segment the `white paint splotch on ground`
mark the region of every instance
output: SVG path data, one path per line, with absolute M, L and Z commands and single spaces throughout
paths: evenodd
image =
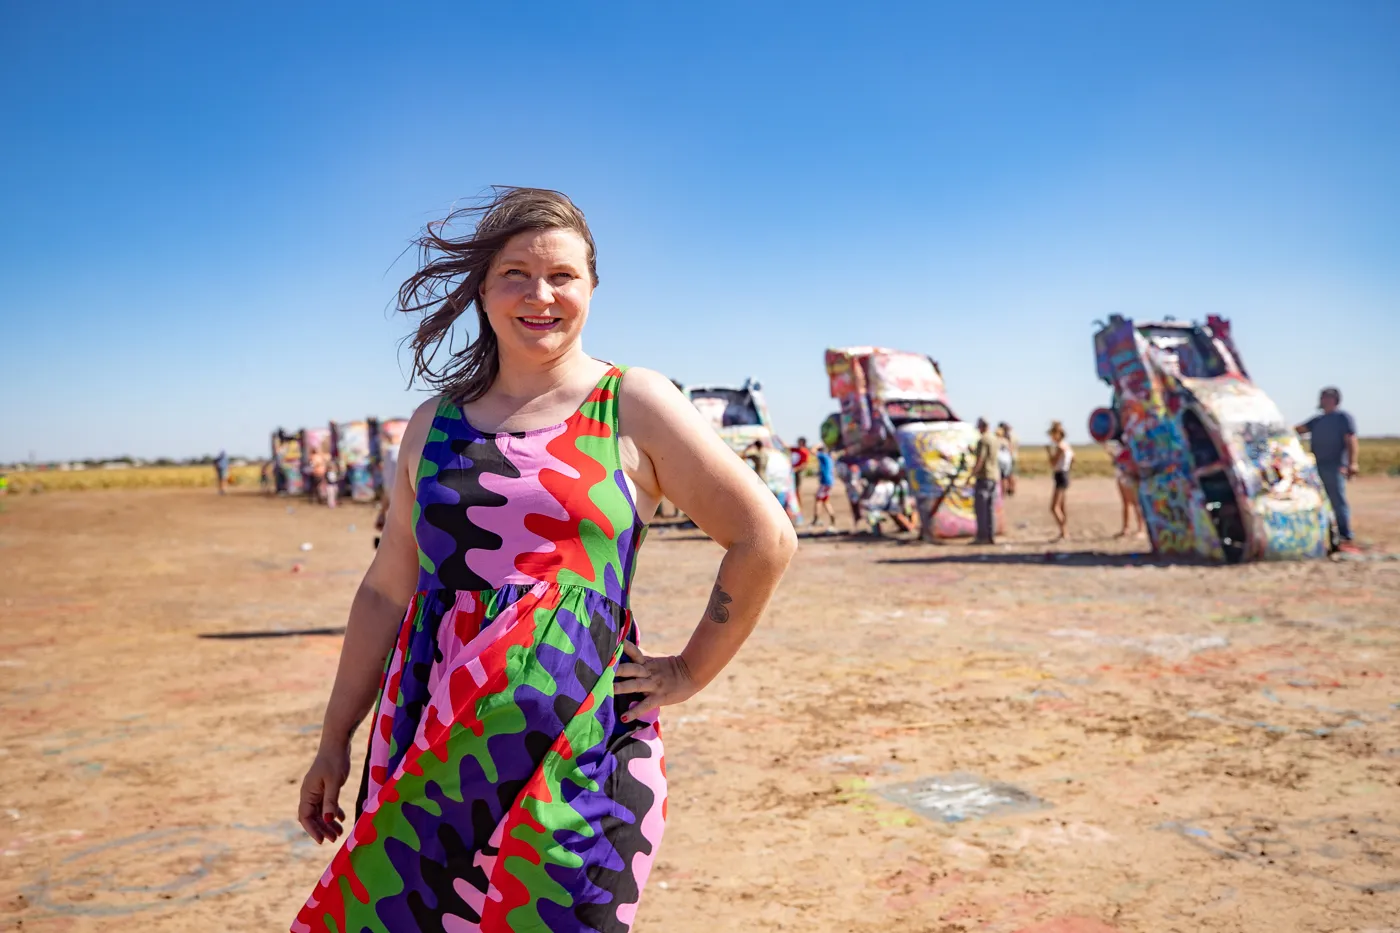
M 1053 637 L 1080 640 L 1111 647 L 1117 647 L 1140 652 L 1171 661 L 1179 661 L 1199 652 L 1228 646 L 1230 641 L 1222 636 L 1210 636 L 1186 634 L 1156 634 L 1144 637 L 1110 635 L 1087 629 L 1070 628 L 1052 630 L 1047 633 Z
M 877 792 L 887 800 L 905 806 L 926 817 L 944 822 L 958 822 L 1006 813 L 1031 811 L 1046 808 L 1049 804 L 1026 791 L 1008 784 L 987 780 L 965 772 L 922 778 L 912 782 L 880 788 Z

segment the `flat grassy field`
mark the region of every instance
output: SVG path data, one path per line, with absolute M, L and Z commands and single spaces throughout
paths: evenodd
M 10 493 L 104 489 L 212 487 L 215 481 L 212 466 L 187 466 L 145 467 L 112 470 L 96 469 L 73 471 L 27 471 L 8 474 Z M 1400 436 L 1361 439 L 1361 475 L 1387 475 L 1400 470 Z M 1082 445 L 1075 448 L 1074 475 L 1084 477 L 1113 475 L 1112 466 L 1103 448 L 1097 445 Z M 1017 469 L 1021 476 L 1038 476 L 1048 474 L 1049 468 L 1042 446 L 1022 445 Z M 234 488 L 257 488 L 260 468 L 257 464 L 231 468 L 230 483 Z
M 11 493 L 105 489 L 175 488 L 184 487 L 215 487 L 215 474 L 211 465 L 137 467 L 126 469 L 91 469 L 67 471 L 26 471 L 7 474 Z M 257 465 L 231 467 L 229 484 L 235 488 L 257 488 L 261 467 Z
M 1362 438 L 1360 442 L 1361 449 L 1360 466 L 1362 475 L 1387 475 L 1400 469 L 1400 438 L 1393 437 Z M 1074 476 L 1113 476 L 1113 468 L 1105 450 L 1100 445 L 1082 445 L 1075 447 L 1073 470 Z M 1045 475 L 1050 472 L 1048 460 L 1043 446 L 1026 444 L 1021 447 L 1017 470 L 1020 475 Z

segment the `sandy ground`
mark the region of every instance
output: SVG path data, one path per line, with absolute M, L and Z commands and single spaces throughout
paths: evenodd
M 1133 555 L 1145 541 L 1115 541 L 1117 498 L 1110 480 L 1080 480 L 1070 492 L 1077 539 L 1049 547 L 1048 482 L 1036 480 L 1011 501 L 1009 543 L 990 549 L 842 537 L 807 537 L 768 618 L 719 682 L 663 719 L 671 780 L 670 825 L 636 925 L 641 933 L 749 930 L 1061 933 L 1400 929 L 1400 562 L 1384 560 L 1236 567 L 1155 566 Z M 224 639 L 205 636 L 339 627 L 371 551 L 368 507 L 328 510 L 255 496 L 173 490 L 47 494 L 0 501 L 0 929 L 47 931 L 284 930 L 332 853 L 305 840 L 293 821 L 299 777 L 312 754 L 341 639 L 334 635 Z M 677 651 L 704 605 L 720 550 L 693 531 L 657 530 L 645 546 L 634 596 L 648 649 Z M 1400 550 L 1400 481 L 1378 478 L 1353 484 L 1358 527 L 1379 553 Z M 919 813 L 899 801 L 936 804 Z

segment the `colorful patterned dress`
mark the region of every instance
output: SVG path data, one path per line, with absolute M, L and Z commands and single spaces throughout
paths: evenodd
M 382 931 L 627 933 L 664 829 L 666 784 L 657 716 L 623 724 L 618 716 L 636 697 L 615 697 L 613 687 L 624 639 L 638 636 L 627 604 L 636 555 L 645 530 L 625 481 L 617 445 L 618 395 L 623 370 L 612 366 L 579 410 L 563 424 L 528 432 L 485 434 L 468 424 L 458 404 L 440 403 L 422 453 L 413 518 L 421 568 L 417 590 L 388 661 L 371 735 L 361 813 L 291 929 L 294 933 Z

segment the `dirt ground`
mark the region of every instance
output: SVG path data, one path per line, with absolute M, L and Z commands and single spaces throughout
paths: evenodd
M 1028 480 L 1009 505 L 1011 535 L 994 549 L 839 536 L 807 537 L 769 615 L 731 668 L 699 698 L 664 715 L 671 794 L 668 832 L 639 913 L 638 933 L 750 930 L 1057 933 L 1400 930 L 1400 563 L 1384 558 L 1400 549 L 1400 479 L 1366 478 L 1351 487 L 1367 560 L 1231 567 L 1157 566 L 1142 557 L 1145 539 L 1113 541 L 1118 505 L 1111 480 L 1081 480 L 1070 490 L 1074 540 L 1049 546 L 1048 481 Z M 293 820 L 300 777 L 313 752 L 341 638 L 282 632 L 339 628 L 371 552 L 371 510 L 361 505 L 328 510 L 247 493 L 219 498 L 207 489 L 42 494 L 0 501 L 0 928 L 42 931 L 284 930 L 332 854 L 304 838 Z M 694 531 L 656 529 L 643 550 L 634 597 L 647 649 L 677 651 L 703 608 L 721 551 Z

